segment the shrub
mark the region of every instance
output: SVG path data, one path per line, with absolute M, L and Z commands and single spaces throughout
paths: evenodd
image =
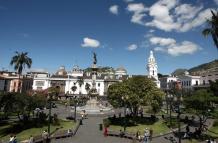
M 213 124 L 214 128 L 216 126 L 218 126 L 218 120 L 216 119 Z
M 60 125 L 60 124 L 57 114 L 54 114 L 53 117 L 53 125 Z
M 108 118 L 103 120 L 104 127 L 109 127 L 111 123 L 111 122 Z

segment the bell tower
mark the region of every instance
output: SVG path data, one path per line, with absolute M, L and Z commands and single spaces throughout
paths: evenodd
M 150 51 L 150 55 L 149 55 L 147 67 L 148 75 L 149 78 L 153 77 L 154 78 L 157 80 L 158 80 L 158 74 L 157 76 L 158 70 L 157 72 L 158 68 L 155 58 L 153 54 L 153 51 Z

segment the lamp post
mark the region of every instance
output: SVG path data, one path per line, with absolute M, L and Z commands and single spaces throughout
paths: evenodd
M 48 95 L 49 107 L 49 116 L 48 129 L 48 134 L 50 137 L 50 131 L 51 117 L 51 110 L 52 106 L 50 105 L 52 105 L 51 98 L 51 93 L 49 91 Z
M 126 110 L 127 108 L 126 103 L 125 103 L 128 98 L 128 96 L 122 96 L 122 99 L 124 107 L 124 133 L 126 130 Z
M 173 95 L 171 94 L 167 94 L 167 101 L 169 101 L 169 105 L 170 107 L 169 111 L 170 117 L 170 128 L 172 125 L 172 115 L 171 117 L 172 105 Z
M 77 96 L 74 96 L 74 120 L 76 123 L 76 114 L 77 102 Z
M 183 100 L 182 95 L 177 95 L 179 96 L 174 97 L 174 100 L 177 104 L 178 108 L 177 113 L 178 113 L 177 117 L 178 125 L 178 131 L 179 143 L 181 143 L 181 128 L 180 119 L 181 111 L 180 106 Z

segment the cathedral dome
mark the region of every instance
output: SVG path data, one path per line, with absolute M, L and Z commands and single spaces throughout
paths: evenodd
M 123 67 L 118 67 L 115 71 L 115 75 L 127 75 L 127 70 Z
M 67 75 L 67 73 L 64 66 L 61 66 L 57 72 L 56 71 L 56 75 L 63 76 Z

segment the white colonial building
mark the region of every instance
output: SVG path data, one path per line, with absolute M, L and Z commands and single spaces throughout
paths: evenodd
M 158 78 L 158 68 L 157 63 L 153 54 L 153 51 L 150 51 L 150 55 L 149 55 L 147 67 L 148 75 L 149 78 L 153 78 L 155 83 L 156 83 L 157 87 L 160 88 L 160 82 Z
M 179 80 L 178 79 L 178 78 L 174 76 L 168 75 L 170 76 L 162 77 L 158 80 L 160 80 L 160 88 L 164 90 L 168 90 L 173 88 L 174 87 L 174 83 Z
M 73 67 L 71 71 L 66 71 L 65 67 L 63 66 L 60 67 L 55 74 L 50 75 L 49 73 L 44 71 L 42 72 L 39 71 L 35 72 L 34 71 L 28 74 L 32 74 L 34 82 L 33 83 L 33 90 L 44 90 L 50 87 L 59 87 L 62 94 L 69 94 L 71 95 L 76 94 L 74 95 L 82 94 L 86 95 L 88 92 L 86 89 L 86 84 L 89 84 L 91 89 L 93 85 L 92 84 L 92 73 L 88 70 L 83 70 L 78 67 L 77 65 Z M 117 82 L 121 82 L 126 79 L 130 78 L 133 76 L 127 74 L 127 70 L 123 67 L 122 66 L 113 71 L 112 68 L 110 68 L 104 72 L 97 72 L 95 83 L 97 92 L 101 96 L 105 95 L 109 86 Z M 148 64 L 147 68 L 148 72 L 148 77 L 153 79 L 152 80 L 157 84 L 157 87 L 160 87 L 160 81 L 158 80 L 157 71 L 157 64 L 153 55 L 153 54 L 152 50 L 148 59 Z M 83 79 L 83 83 L 80 88 L 80 86 L 78 81 L 81 77 Z M 76 86 L 76 90 L 74 92 L 72 89 L 73 86 Z
M 218 81 L 218 67 L 216 68 L 210 69 L 202 73 L 201 76 L 200 81 L 201 85 L 209 85 L 209 81 L 214 81 L 214 83 L 217 79 Z
M 199 86 L 200 84 L 200 76 L 195 76 L 189 75 L 189 72 L 187 71 L 186 70 L 185 75 L 179 76 L 178 77 L 178 78 L 181 83 L 183 89 L 187 89 L 188 90 L 193 89 L 194 86 Z

